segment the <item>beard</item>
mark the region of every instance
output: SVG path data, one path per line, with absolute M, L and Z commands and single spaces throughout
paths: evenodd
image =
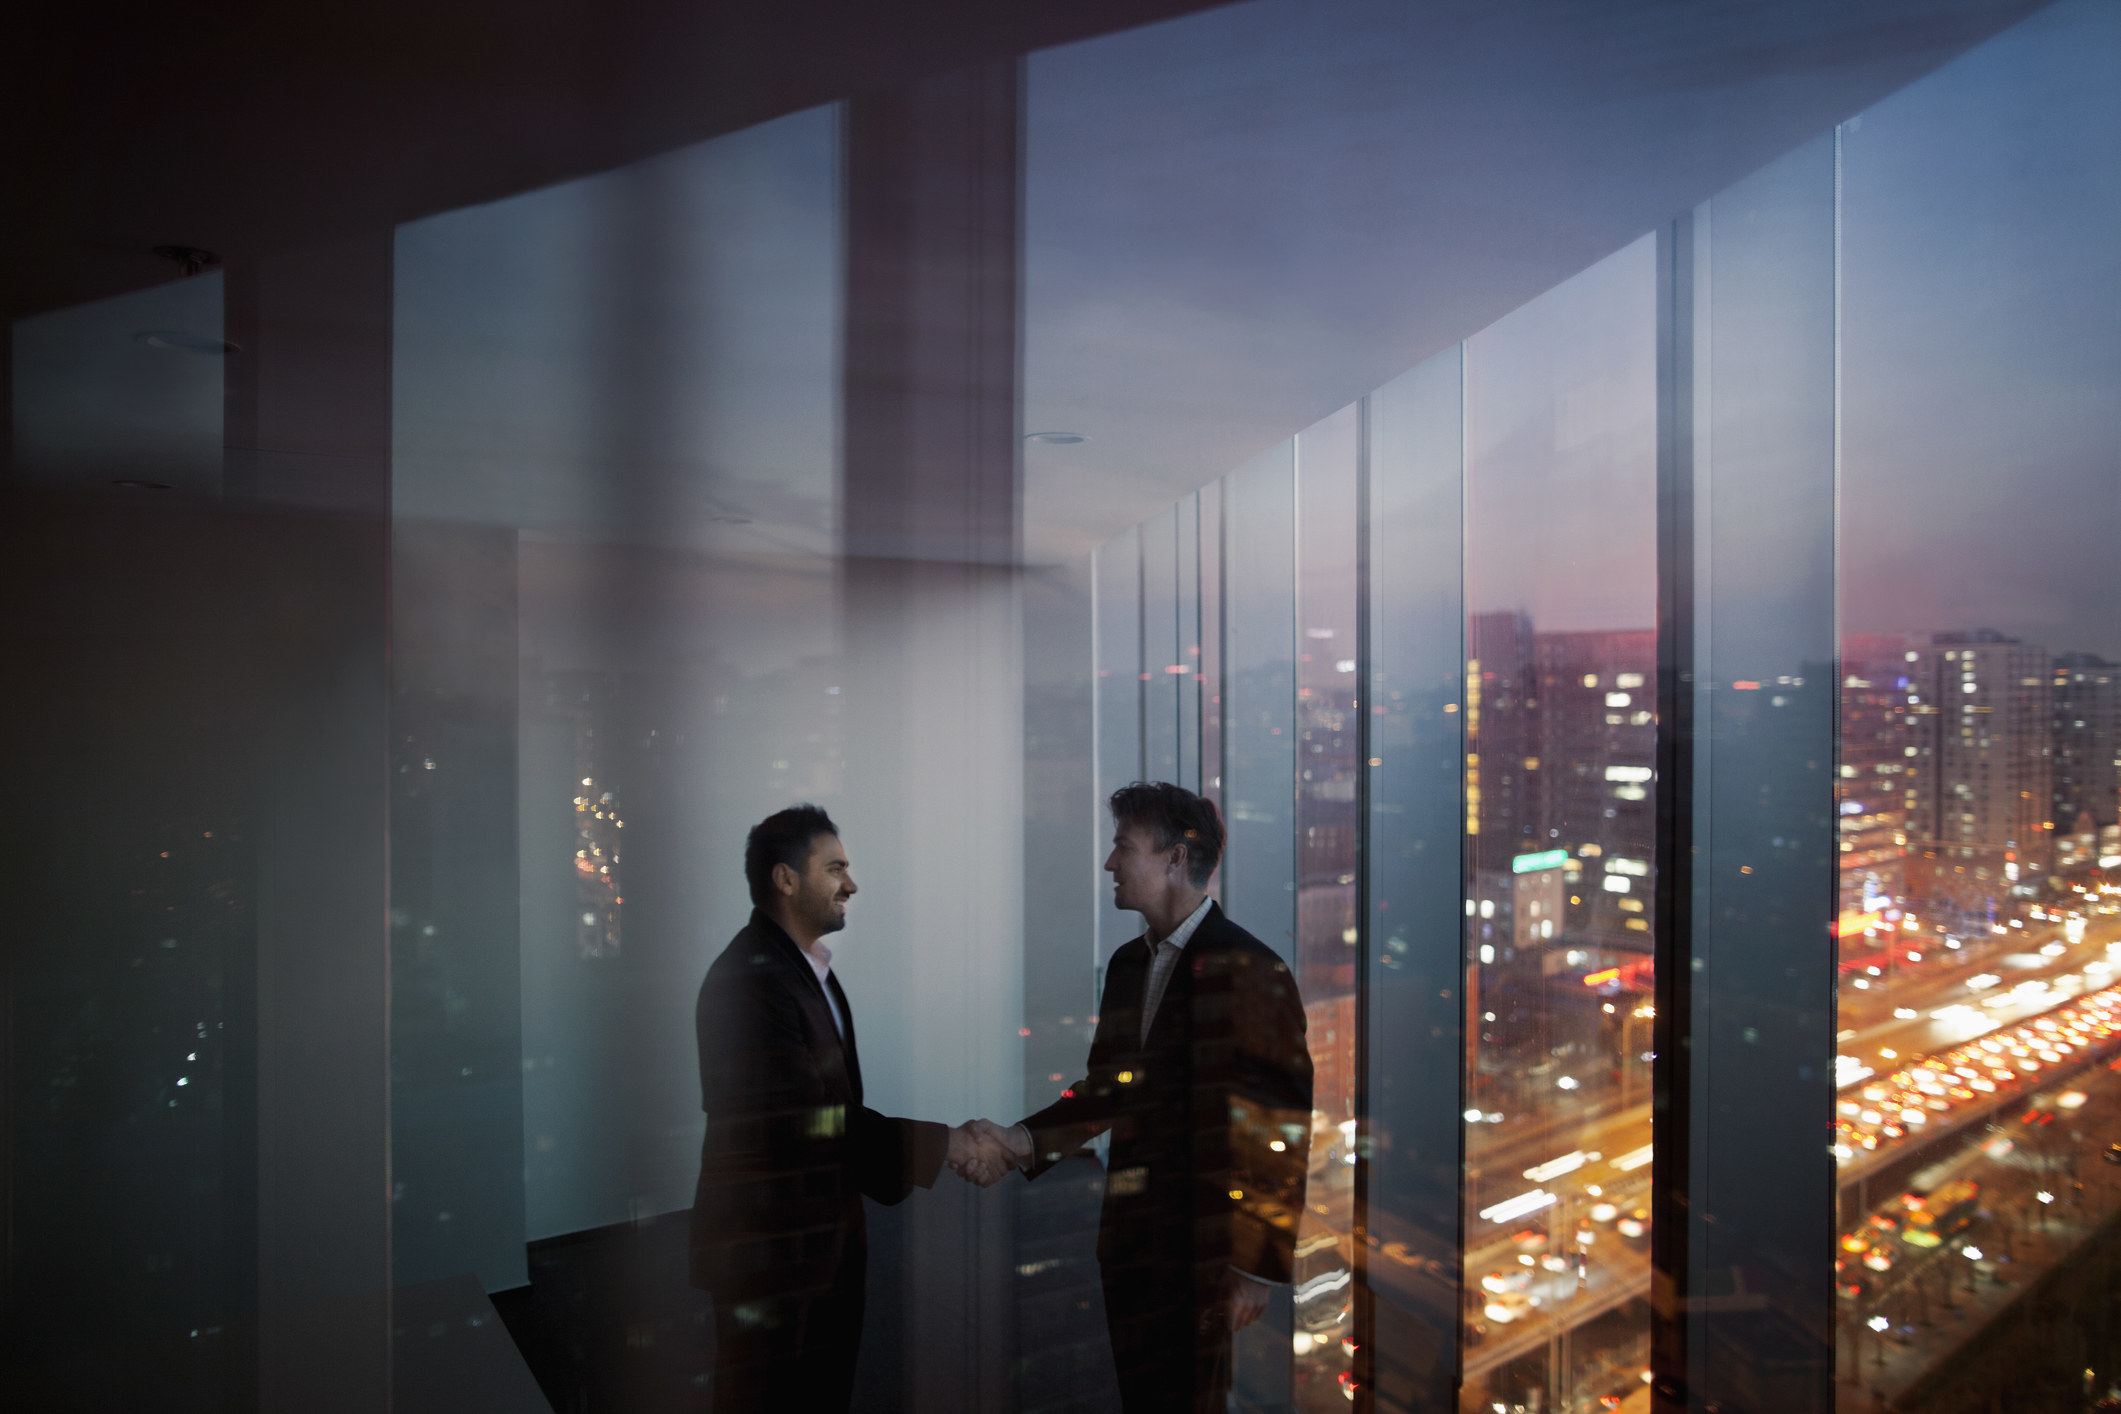
M 846 924 L 845 912 L 834 906 L 838 901 L 834 896 L 828 895 L 816 901 L 808 920 L 820 935 L 844 930 Z

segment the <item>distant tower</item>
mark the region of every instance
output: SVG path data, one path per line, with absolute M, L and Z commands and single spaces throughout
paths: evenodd
M 2121 752 L 2121 667 L 2092 654 L 2072 653 L 2055 657 L 2052 672 L 2052 808 L 2050 816 L 2060 830 L 2072 828 L 2081 816 L 2089 816 L 2093 826 L 2101 828 L 2121 822 L 2121 778 L 2117 778 L 2117 754 Z
M 1496 864 L 1543 836 L 1536 776 L 1540 737 L 1532 623 L 1525 614 L 1513 611 L 1473 615 L 1469 624 L 1467 805 L 1469 832 L 1482 836 L 1481 853 Z
M 1535 639 L 1541 728 L 1537 775 L 1548 844 L 1576 856 L 1580 872 L 1568 916 L 1570 937 L 1599 947 L 1649 951 L 1654 923 L 1656 683 L 1656 639 L 1654 629 L 1542 632 Z
M 1905 895 L 1910 811 L 1923 766 L 1908 725 L 1918 657 L 1900 637 L 1848 635 L 1843 641 L 1840 705 L 1840 762 L 1836 793 L 1839 827 L 1839 909 L 1844 923 L 1895 906 Z
M 1910 826 L 1933 866 L 1933 894 L 1956 902 L 1964 914 L 2001 914 L 2009 896 L 2032 897 L 2052 866 L 2052 663 L 2045 648 L 1986 630 L 1935 634 L 1930 646 L 1917 650 L 1909 703 L 1920 770 Z

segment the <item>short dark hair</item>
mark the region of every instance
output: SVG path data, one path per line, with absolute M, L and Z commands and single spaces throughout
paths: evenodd
M 775 865 L 786 864 L 800 876 L 806 868 L 816 840 L 820 835 L 839 835 L 836 825 L 823 809 L 811 804 L 801 804 L 776 812 L 752 828 L 746 841 L 745 872 L 753 904 L 763 907 L 774 899 L 773 872 Z
M 1171 783 L 1135 781 L 1113 792 L 1108 803 L 1117 827 L 1136 826 L 1147 830 L 1159 852 L 1182 843 L 1188 847 L 1188 877 L 1196 889 L 1205 887 L 1219 863 L 1225 842 L 1225 827 L 1213 802 Z

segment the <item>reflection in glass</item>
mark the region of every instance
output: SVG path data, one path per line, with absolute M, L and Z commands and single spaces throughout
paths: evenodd
M 393 730 L 394 1247 L 401 1280 L 477 1271 L 491 1289 L 521 1284 L 525 1245 L 686 1209 L 698 1170 L 701 1117 L 690 1003 L 709 960 L 749 913 L 738 862 L 747 825 L 798 798 L 850 819 L 845 750 L 849 678 L 829 562 L 836 513 L 840 226 L 835 110 L 818 108 L 604 174 L 407 224 L 396 233 L 393 452 L 395 695 Z M 874 1073 L 893 1060 L 892 1029 L 882 1024 L 863 1055 Z M 872 986 L 864 1017 L 884 1009 Z
M 1134 527 L 1095 549 L 1091 559 L 1093 669 L 1096 680 L 1093 749 L 1096 777 L 1095 801 L 1102 802 L 1121 786 L 1143 777 L 1144 730 L 1143 647 L 1142 527 Z M 1116 949 L 1139 934 L 1139 917 L 1116 910 L 1107 888 L 1098 888 L 1095 958 L 1100 971 Z M 1105 822 L 1094 815 L 1083 826 L 1098 846 L 1094 857 L 1101 860 L 1109 846 Z
M 1223 740 L 1226 822 L 1229 840 L 1222 877 L 1223 901 L 1231 916 L 1269 946 L 1295 960 L 1296 823 L 1293 815 L 1296 760 L 1294 443 L 1290 441 L 1230 474 L 1222 481 L 1227 598 L 1223 605 L 1224 700 Z
M 1298 972 L 1306 1008 L 1314 1077 L 1312 1163 L 1293 1300 L 1297 1408 L 1325 1410 L 1342 1401 L 1341 1382 L 1350 1362 L 1344 1342 L 1351 1333 L 1356 1137 L 1356 976 L 1361 937 L 1358 926 L 1360 689 L 1356 546 L 1361 404 L 1337 412 L 1297 437 L 1297 700 Z
M 1379 1410 L 1447 1408 L 1456 1377 L 1461 1318 L 1460 1205 L 1464 1047 L 1460 909 L 1463 824 L 1463 345 L 1432 358 L 1367 398 L 1362 524 L 1366 763 L 1364 800 L 1362 1057 L 1357 1211 L 1365 1242 L 1358 1249 L 1355 1376 L 1369 1387 Z

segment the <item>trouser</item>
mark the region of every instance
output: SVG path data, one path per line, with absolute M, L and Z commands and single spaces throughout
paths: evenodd
M 850 1406 L 863 1319 L 866 1253 L 856 1242 L 844 1253 L 836 1283 L 828 1289 L 741 1301 L 715 1300 L 716 1351 L 713 1390 L 714 1414 L 845 1414 Z
M 1224 1313 L 1214 1303 L 1197 1308 L 1191 1283 L 1183 1269 L 1170 1273 L 1170 1280 L 1143 1280 L 1140 1268 L 1105 1272 L 1104 1295 L 1122 1406 L 1126 1414 L 1165 1414 L 1190 1410 L 1197 1414 L 1225 1414 L 1231 1379 L 1232 1340 Z

